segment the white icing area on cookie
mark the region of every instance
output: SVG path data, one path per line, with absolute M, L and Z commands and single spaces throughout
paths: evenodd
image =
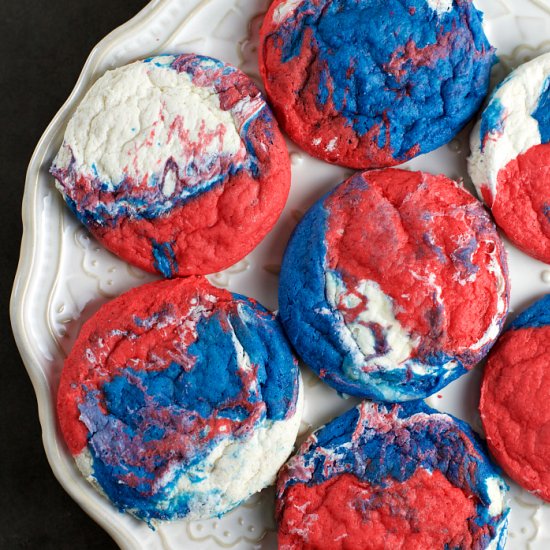
M 277 25 L 281 24 L 288 16 L 292 14 L 294 10 L 298 8 L 300 4 L 302 4 L 303 0 L 287 0 L 278 5 L 273 14 L 273 23 Z
M 178 159 L 178 165 L 185 167 L 195 151 L 197 159 L 222 154 L 230 155 L 239 163 L 246 158 L 246 148 L 239 135 L 239 117 L 221 108 L 218 94 L 213 88 L 196 86 L 186 72 L 179 73 L 170 66 L 176 56 L 161 56 L 146 62 L 140 61 L 105 73 L 88 92 L 68 124 L 63 146 L 53 164 L 59 169 L 66 169 L 74 156 L 77 171 L 91 178 L 95 176 L 111 190 L 127 176 L 136 185 L 151 185 L 154 174 L 160 177 L 169 158 Z M 168 198 L 175 190 L 175 173 L 164 181 L 163 193 Z M 241 111 L 254 110 L 257 106 L 241 105 Z
M 343 370 L 349 378 L 365 383 L 374 384 L 371 373 L 407 370 L 420 377 L 432 374 L 436 370 L 442 370 L 441 377 L 445 379 L 452 375 L 458 364 L 454 359 L 434 367 L 411 357 L 420 340 L 405 329 L 396 318 L 393 302 L 381 289 L 377 282 L 370 280 L 361 280 L 351 294 L 337 273 L 327 269 L 325 277 L 325 290 L 327 299 L 333 310 L 321 313 L 338 316 L 338 336 L 349 355 L 344 362 Z M 364 301 L 356 295 L 358 294 L 366 298 L 366 306 L 352 321 L 346 320 L 342 310 L 352 310 Z M 372 327 L 374 324 L 381 331 L 385 349 L 376 349 L 376 337 Z M 392 399 L 399 400 L 404 396 L 400 391 L 394 391 Z M 385 396 L 391 390 L 385 389 Z
M 366 305 L 352 322 L 346 321 L 340 335 L 347 346 L 352 351 L 355 363 L 363 365 L 367 364 L 375 366 L 379 369 L 393 369 L 408 359 L 419 342 L 418 338 L 413 339 L 406 329 L 399 323 L 394 314 L 394 308 L 392 300 L 383 292 L 377 282 L 370 280 L 361 280 L 354 291 L 366 298 Z M 332 308 L 340 310 L 342 305 L 345 309 L 352 309 L 360 305 L 362 301 L 356 294 L 349 293 L 342 280 L 335 271 L 327 270 L 326 275 L 326 297 Z M 368 324 L 378 324 L 384 332 L 388 348 L 387 353 L 380 353 L 376 351 L 376 341 L 372 330 L 368 328 Z
M 438 13 L 438 15 L 451 11 L 453 7 L 453 0 L 427 0 L 427 2 L 431 9 L 432 9 Z
M 285 421 L 268 421 L 256 428 L 250 438 L 245 441 L 225 440 L 219 443 L 198 467 L 181 476 L 174 490 L 177 493 L 193 492 L 194 497 L 188 519 L 196 519 L 216 516 L 227 511 L 257 492 L 274 483 L 278 471 L 292 451 L 299 427 L 303 405 L 303 392 L 301 387 L 295 415 Z M 200 482 L 194 481 L 203 478 Z
M 488 512 L 493 517 L 497 517 L 507 510 L 506 496 L 507 490 L 502 478 L 494 476 L 488 478 L 486 481 L 487 492 L 489 499 L 489 505 Z M 498 524 L 497 530 L 490 543 L 487 547 L 487 550 L 500 550 L 504 548 L 506 543 L 508 519 L 506 519 Z
M 482 189 L 487 188 L 490 192 L 493 203 L 497 194 L 498 174 L 508 163 L 527 151 L 532 147 L 541 144 L 541 138 L 538 121 L 531 114 L 536 111 L 544 84 L 550 73 L 550 54 L 545 54 L 519 67 L 495 90 L 487 107 L 473 129 L 470 139 L 471 155 L 468 160 L 468 170 L 479 195 L 482 199 Z M 482 119 L 496 102 L 500 102 L 503 112 L 500 122 L 502 128 L 497 132 L 491 132 L 482 144 Z
M 486 481 L 487 491 L 490 501 L 489 509 L 488 510 L 490 515 L 494 517 L 501 515 L 505 508 L 505 504 L 504 500 L 505 492 L 503 485 L 502 479 L 497 477 L 489 477 Z

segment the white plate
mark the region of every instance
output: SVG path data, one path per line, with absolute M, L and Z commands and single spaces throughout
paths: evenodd
M 126 290 L 153 278 L 115 258 L 98 245 L 70 214 L 53 185 L 47 169 L 61 142 L 66 121 L 92 82 L 106 70 L 160 52 L 193 52 L 215 56 L 234 64 L 259 81 L 256 57 L 256 44 L 259 24 L 270 0 L 153 0 L 140 14 L 105 38 L 92 52 L 71 95 L 40 139 L 28 169 L 23 204 L 24 233 L 19 267 L 12 296 L 11 317 L 17 343 L 37 395 L 45 449 L 53 471 L 68 493 L 124 548 L 147 549 L 277 548 L 272 513 L 274 496 L 270 488 L 221 519 L 198 522 L 177 521 L 152 531 L 144 524 L 118 512 L 83 480 L 60 436 L 55 416 L 55 396 L 62 363 L 81 325 L 102 303 Z M 288 236 L 301 214 L 319 197 L 352 172 L 314 160 L 290 143 L 294 179 L 288 204 L 277 225 L 257 249 L 238 265 L 209 278 L 216 284 L 253 297 L 274 310 L 277 306 L 277 271 Z M 477 0 L 477 6 L 485 12 L 486 29 L 490 40 L 497 48 L 502 63 L 495 68 L 495 79 L 501 79 L 511 68 L 550 49 L 550 41 L 544 41 L 550 34 L 550 0 Z M 510 494 L 512 508 L 508 549 L 550 549 L 550 507 L 512 483 Z M 507 244 L 512 278 L 512 310 L 520 309 L 550 289 L 550 266 L 531 259 Z M 427 400 L 430 405 L 464 418 L 477 430 L 481 429 L 477 411 L 480 372 L 478 368 Z M 353 402 L 343 399 L 305 370 L 306 406 L 301 435 L 350 407 Z M 414 159 L 408 166 L 465 180 L 468 185 L 465 163 L 468 147 L 467 131 L 434 153 Z

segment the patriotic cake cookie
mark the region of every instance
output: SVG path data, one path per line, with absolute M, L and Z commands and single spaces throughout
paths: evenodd
M 490 208 L 497 224 L 517 247 L 543 262 L 550 263 L 550 58 L 550 54 L 545 54 L 519 67 L 496 89 L 471 135 L 471 155 L 469 159 L 469 172 L 479 194 Z
M 302 402 L 298 367 L 282 330 L 273 315 L 253 300 L 215 288 L 202 279 L 188 278 L 152 283 L 133 290 L 106 304 L 84 326 L 64 366 L 58 393 L 58 415 L 62 434 L 83 476 L 120 509 L 148 522 L 181 518 L 206 518 L 223 514 L 273 482 L 277 472 L 292 450 L 299 426 Z
M 458 184 L 442 176 L 391 169 L 356 174 L 316 203 L 297 226 L 284 255 L 279 290 L 279 314 L 288 335 L 299 355 L 325 382 L 344 393 L 381 401 L 405 401 L 426 397 L 469 370 L 484 357 L 499 334 L 508 310 L 509 286 L 505 252 L 495 227 L 482 205 Z
M 166 55 L 147 59 L 107 72 L 91 87 L 68 124 L 62 146 L 50 169 L 68 205 L 101 243 L 125 260 L 146 270 L 160 273 L 166 277 L 217 272 L 240 260 L 258 244 L 274 225 L 285 205 L 290 183 L 290 164 L 285 142 L 271 113 L 255 84 L 241 71 L 218 60 L 196 55 Z
M 329 162 L 356 168 L 379 168 L 404 162 L 422 153 L 426 153 L 450 141 L 477 111 L 488 90 L 490 71 L 496 57 L 482 29 L 482 15 L 469 0 L 275 0 L 267 13 L 261 30 L 260 69 L 268 97 L 284 129 L 298 145 L 314 156 Z
M 489 460 L 482 446 L 468 425 L 449 415 L 440 413 L 420 402 L 403 405 L 384 405 L 364 402 L 315 432 L 280 471 L 277 487 L 277 511 L 280 550 L 314 549 L 349 550 L 359 549 L 382 550 L 397 548 L 442 550 L 453 549 L 467 550 L 504 549 L 506 537 L 508 508 L 504 501 L 507 487 Z

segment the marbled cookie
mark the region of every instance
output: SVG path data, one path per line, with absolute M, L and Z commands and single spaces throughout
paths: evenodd
M 129 262 L 151 272 L 158 272 L 167 277 L 216 272 L 240 260 L 256 246 L 274 225 L 284 207 L 290 184 L 290 164 L 285 142 L 269 109 L 255 84 L 238 69 L 214 59 L 195 55 L 167 55 L 147 59 L 107 72 L 91 87 L 68 124 L 62 146 L 51 168 L 59 189 L 69 206 L 97 239 L 110 250 Z
M 519 67 L 495 90 L 471 135 L 471 155 L 469 159 L 469 172 L 479 194 L 490 208 L 497 223 L 515 245 L 528 254 L 546 263 L 550 262 L 550 54 L 545 54 Z
M 494 457 L 512 479 L 544 500 L 550 501 L 550 295 L 547 295 L 518 316 L 501 337 L 491 352 L 485 369 L 481 394 L 480 410 L 489 448 Z
M 280 550 L 355 550 L 359 549 L 380 550 L 398 549 L 417 550 L 464 550 L 503 549 L 505 545 L 508 508 L 505 502 L 506 485 L 489 460 L 482 446 L 468 425 L 450 416 L 431 409 L 421 402 L 404 405 L 383 405 L 364 402 L 315 432 L 280 471 L 277 487 L 277 511 Z
M 482 16 L 470 0 L 275 0 L 267 13 L 261 30 L 260 69 L 269 99 L 283 127 L 294 141 L 312 155 L 329 162 L 356 168 L 376 168 L 399 164 L 422 153 L 426 153 L 450 141 L 479 108 L 488 90 L 490 71 L 496 57 L 482 29 Z
M 393 169 L 384 169 L 355 175 L 317 202 L 306 214 L 295 230 L 284 256 L 279 289 L 280 317 L 295 348 L 305 362 L 326 382 L 341 392 L 382 401 L 404 401 L 427 397 L 464 373 L 484 357 L 497 337 L 508 310 L 509 286 L 505 252 L 493 223 L 481 204 L 458 184 L 445 177 Z
M 223 514 L 251 495 L 272 483 L 278 470 L 292 450 L 301 417 L 301 399 L 298 367 L 282 330 L 273 315 L 254 301 L 213 287 L 203 279 L 189 278 L 152 283 L 135 289 L 106 304 L 84 326 L 64 366 L 57 398 L 58 413 L 62 434 L 83 475 L 120 509 L 148 522 L 181 518 L 206 518 Z

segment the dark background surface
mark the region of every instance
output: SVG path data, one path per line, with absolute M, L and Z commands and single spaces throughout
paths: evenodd
M 68 496 L 53 476 L 43 449 L 36 402 L 33 390 L 14 343 L 9 320 L 9 299 L 19 256 L 21 233 L 21 204 L 26 168 L 37 141 L 72 89 L 91 49 L 106 34 L 130 18 L 146 5 L 146 0 L 0 0 L 0 57 L 2 65 L 0 73 L 0 182 L 3 196 L 0 200 L 1 255 L 0 300 L 1 324 L 0 409 L 2 417 L 0 425 L 1 456 L 0 471 L 0 549 L 116 549 L 114 542 Z

